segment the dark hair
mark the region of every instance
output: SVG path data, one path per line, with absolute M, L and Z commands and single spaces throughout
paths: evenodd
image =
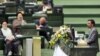
M 90 23 L 94 24 L 92 25 L 95 26 L 95 21 L 92 19 L 87 20 L 92 22 Z
M 3 24 L 3 22 L 9 23 L 5 20 L 2 20 L 1 24 Z
M 24 16 L 21 12 L 17 12 L 16 16 L 18 16 L 18 14 L 22 14 L 20 15 Z
M 47 1 L 43 1 L 43 4 L 47 5 L 49 3 Z

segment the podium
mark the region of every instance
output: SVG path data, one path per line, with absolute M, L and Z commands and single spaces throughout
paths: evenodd
M 33 56 L 41 56 L 41 37 L 33 37 Z
M 97 48 L 93 47 L 90 47 L 86 48 L 71 48 L 71 51 L 70 56 L 96 56 L 97 52 Z
M 32 56 L 32 38 L 27 38 L 23 40 L 23 56 Z
M 0 0 L 0 3 L 2 3 L 6 2 L 6 0 Z

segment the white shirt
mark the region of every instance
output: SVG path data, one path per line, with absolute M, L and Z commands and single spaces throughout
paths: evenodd
M 43 11 L 46 12 L 48 8 L 49 10 L 51 7 L 47 5 L 48 6 L 43 6 Z
M 1 28 L 1 30 L 3 34 L 6 38 L 7 39 L 14 39 L 14 37 L 10 28 L 5 29 Z
M 3 34 L 3 35 L 7 37 L 7 36 L 11 36 L 12 34 L 11 30 L 9 28 L 5 29 L 1 28 L 1 30 Z

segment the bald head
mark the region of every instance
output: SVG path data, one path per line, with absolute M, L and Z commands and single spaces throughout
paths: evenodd
M 40 24 L 42 24 L 46 23 L 46 18 L 45 17 L 41 17 L 39 21 Z

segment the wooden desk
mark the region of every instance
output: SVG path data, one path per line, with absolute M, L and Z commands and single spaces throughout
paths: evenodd
M 77 48 L 71 48 L 70 56 L 96 56 L 97 52 L 97 49 L 94 47 L 83 48 L 83 47 L 81 48 L 77 47 L 79 48 L 75 47 Z

